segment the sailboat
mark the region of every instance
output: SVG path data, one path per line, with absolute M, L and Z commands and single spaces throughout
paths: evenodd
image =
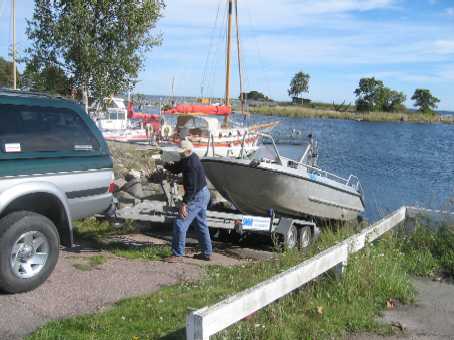
M 192 104 L 179 104 L 165 111 L 164 114 L 178 116 L 174 132 L 170 138 L 173 143 L 177 144 L 185 138 L 193 143 L 195 152 L 201 157 L 207 156 L 238 157 L 243 153 L 250 154 L 256 151 L 260 136 L 258 133 L 271 130 L 278 122 L 245 126 L 234 122 L 230 118 L 233 113 L 230 94 L 232 46 L 232 30 L 233 12 L 235 8 L 235 15 L 237 39 L 238 63 L 240 86 L 240 100 L 241 114 L 246 116 L 245 107 L 245 100 L 243 90 L 243 82 L 241 66 L 238 12 L 237 0 L 227 0 L 228 7 L 226 61 L 225 95 L 224 103 L 214 105 Z M 172 151 L 173 147 L 162 147 L 164 152 Z M 222 121 L 217 117 L 223 117 Z

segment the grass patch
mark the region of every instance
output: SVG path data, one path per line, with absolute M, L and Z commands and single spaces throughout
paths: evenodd
M 243 321 L 217 335 L 215 339 L 292 339 L 304 337 L 310 339 L 328 339 L 357 332 L 373 332 L 386 335 L 392 333 L 391 326 L 381 324 L 376 321 L 381 312 L 387 308 L 387 302 L 392 298 L 404 303 L 413 302 L 415 292 L 410 281 L 410 275 L 430 275 L 440 269 L 454 274 L 454 234 L 452 228 L 444 227 L 435 232 L 421 226 L 415 233 L 407 237 L 389 233 L 361 251 L 350 256 L 344 276 L 339 280 L 329 273 L 282 299 Z M 347 227 L 336 232 L 328 230 L 322 233 L 321 239 L 304 253 L 293 251 L 281 253 L 273 260 L 234 267 L 207 267 L 205 276 L 198 282 L 188 282 L 164 288 L 152 295 L 122 301 L 106 312 L 50 322 L 28 338 L 33 340 L 44 339 L 184 339 L 185 318 L 189 309 L 197 309 L 217 302 L 226 297 L 250 287 L 297 264 L 356 232 L 355 227 Z
M 418 123 L 437 123 L 454 124 L 454 117 L 450 116 L 434 115 L 430 115 L 418 113 L 400 113 L 378 112 L 362 113 L 349 111 L 341 112 L 326 108 L 313 108 L 302 106 L 291 105 L 287 106 L 270 106 L 264 105 L 251 108 L 251 111 L 258 114 L 267 115 L 272 115 L 292 117 L 311 118 L 322 118 L 337 119 L 354 120 L 374 122 L 393 122 L 398 121 Z
M 406 270 L 414 274 L 421 276 L 431 276 L 435 274 L 443 274 L 449 276 L 454 277 L 454 226 L 444 225 L 435 231 L 423 225 L 418 225 L 414 233 L 406 237 L 402 237 L 402 243 L 400 246 L 403 252 L 407 253 L 406 260 Z
M 96 218 L 92 217 L 86 219 L 75 222 L 74 234 L 77 239 L 88 241 L 98 241 L 107 236 L 119 235 L 123 235 L 131 233 L 137 231 L 132 222 L 127 222 L 121 225 L 113 227 L 112 224 L 107 221 L 99 220 Z
M 100 221 L 95 218 L 89 218 L 76 223 L 74 232 L 77 239 L 84 241 L 99 249 L 111 252 L 116 256 L 134 260 L 149 260 L 153 261 L 160 260 L 171 255 L 171 248 L 167 245 L 133 245 L 127 244 L 117 241 L 108 241 L 108 237 L 129 234 L 137 231 L 132 223 L 126 223 L 123 225 L 113 227 L 108 221 Z
M 158 245 L 139 247 L 128 247 L 121 245 L 117 243 L 112 245 L 110 250 L 114 255 L 132 260 L 138 260 L 136 259 L 145 260 L 149 260 L 154 261 L 162 259 L 171 256 L 171 247 L 166 245 Z
M 103 255 L 95 255 L 97 256 L 85 257 L 78 257 L 76 260 L 80 262 L 73 263 L 73 267 L 81 271 L 89 271 L 95 269 L 104 264 L 107 260 Z
M 351 257 L 343 280 L 337 280 L 328 274 L 296 293 L 290 295 L 260 312 L 250 320 L 241 322 L 219 335 L 218 338 L 262 339 L 287 339 L 300 338 L 302 333 L 309 338 L 321 339 L 356 331 L 377 331 L 381 333 L 388 333 L 390 329 L 376 323 L 375 319 L 378 313 L 385 308 L 387 300 L 391 298 L 405 302 L 412 301 L 414 293 L 407 274 L 404 270 L 404 255 L 400 252 L 396 240 L 390 236 Z M 162 289 L 158 292 L 149 296 L 124 300 L 107 312 L 51 322 L 34 333 L 28 339 L 184 339 L 185 319 L 188 309 L 201 307 L 215 303 L 226 297 L 250 287 L 297 264 L 354 233 L 354 228 L 344 228 L 337 232 L 327 231 L 322 234 L 321 239 L 306 252 L 290 251 L 280 254 L 274 260 L 231 267 L 207 267 L 205 276 L 197 283 L 184 283 Z
M 295 293 L 289 295 L 258 313 L 250 320 L 241 322 L 216 336 L 216 339 L 230 338 L 247 339 L 294 339 L 301 338 L 302 333 L 306 339 L 326 339 L 362 331 L 390 334 L 392 330 L 389 326 L 378 323 L 375 319 L 380 312 L 386 308 L 386 303 L 391 299 L 396 299 L 404 303 L 413 301 L 415 293 L 411 285 L 409 276 L 403 269 L 404 264 L 403 260 L 404 256 L 399 250 L 396 239 L 390 236 L 351 256 L 343 280 L 337 280 L 332 274 L 328 274 Z

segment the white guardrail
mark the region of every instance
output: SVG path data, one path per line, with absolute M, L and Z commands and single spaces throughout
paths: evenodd
M 335 270 L 337 274 L 341 274 L 346 266 L 349 254 L 359 251 L 368 243 L 373 241 L 408 218 L 412 218 L 421 213 L 429 215 L 443 216 L 454 221 L 454 213 L 407 207 L 402 207 L 394 212 L 356 234 L 294 267 L 263 282 L 253 287 L 228 298 L 212 306 L 203 308 L 192 312 L 187 316 L 186 333 L 187 340 L 207 340 L 211 336 L 248 316 L 305 284 L 331 269 Z

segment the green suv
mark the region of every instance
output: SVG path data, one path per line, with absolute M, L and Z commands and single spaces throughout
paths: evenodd
M 72 221 L 104 212 L 112 206 L 111 184 L 113 180 L 112 161 L 108 148 L 101 134 L 93 122 L 80 105 L 70 101 L 40 94 L 0 89 L 0 290 L 10 293 L 24 292 L 35 288 L 44 282 L 53 270 L 58 260 L 60 243 L 70 248 L 73 242 Z

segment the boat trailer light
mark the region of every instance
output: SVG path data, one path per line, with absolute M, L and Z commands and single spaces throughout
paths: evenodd
M 113 193 L 117 192 L 119 188 L 118 187 L 115 183 L 116 182 L 112 182 L 109 184 L 108 191 L 109 193 Z

